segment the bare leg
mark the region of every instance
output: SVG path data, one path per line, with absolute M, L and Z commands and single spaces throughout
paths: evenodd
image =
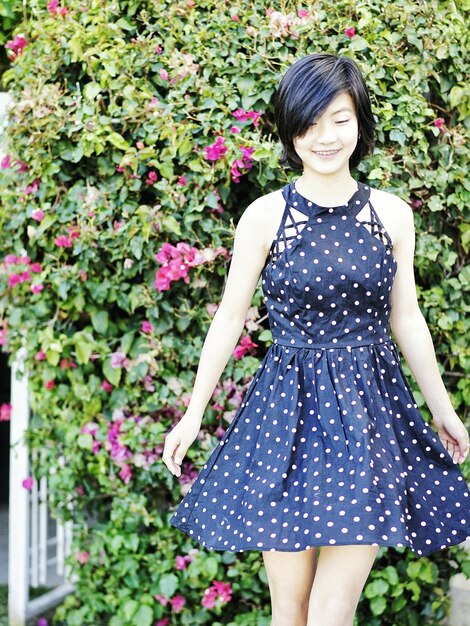
M 309 549 L 297 552 L 269 551 L 262 552 L 268 579 L 271 598 L 272 618 L 271 626 L 306 626 L 309 600 L 317 562 L 318 548 L 314 547 Z
M 315 578 L 312 588 L 308 610 L 308 617 L 307 626 L 352 626 L 357 605 L 375 559 L 379 546 L 361 545 L 348 545 L 344 546 L 321 546 Z

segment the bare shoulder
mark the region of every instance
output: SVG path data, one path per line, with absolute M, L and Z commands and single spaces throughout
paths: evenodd
M 384 226 L 390 235 L 394 243 L 397 243 L 399 240 L 413 229 L 413 212 L 410 205 L 396 194 L 379 189 L 371 187 L 370 199 L 372 204 Z
M 248 229 L 252 229 L 262 241 L 263 245 L 267 252 L 275 236 L 280 223 L 285 205 L 285 201 L 282 192 L 282 188 L 258 197 L 245 209 L 240 218 L 239 223 L 244 225 Z

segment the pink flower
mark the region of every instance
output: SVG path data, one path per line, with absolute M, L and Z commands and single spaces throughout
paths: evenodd
M 154 597 L 162 606 L 166 606 L 167 605 L 169 601 L 167 597 L 162 594 L 155 594 Z
M 186 560 L 183 556 L 177 555 L 175 559 L 175 565 L 176 569 L 181 570 L 185 570 L 187 566 L 187 564 Z
M 155 280 L 155 288 L 161 292 L 169 289 L 171 282 L 182 278 L 184 282 L 189 283 L 189 279 L 188 274 L 190 266 L 198 265 L 205 262 L 205 257 L 200 251 L 184 242 L 179 242 L 175 247 L 168 243 L 164 243 L 161 249 L 155 256 L 156 260 L 164 264 L 157 272 Z
M 34 273 L 40 273 L 42 272 L 42 268 L 39 262 L 33 262 L 35 263 L 31 263 L 29 267 L 30 271 Z
M 247 335 L 242 338 L 239 345 L 234 348 L 233 352 L 234 358 L 237 360 L 241 359 L 247 352 L 252 351 L 259 345 L 255 343 L 251 340 L 251 337 Z
M 186 602 L 185 598 L 181 595 L 175 595 L 170 601 L 172 608 L 175 612 L 180 612 L 186 603 Z
M 237 159 L 232 163 L 231 170 L 231 174 L 232 180 L 236 183 L 240 182 L 241 170 L 248 170 L 253 166 L 252 155 L 255 149 L 251 147 L 240 146 L 240 149 L 242 153 L 242 159 Z
M 19 274 L 13 273 L 15 274 L 11 274 L 8 278 L 8 283 L 9 287 L 13 288 L 14 287 L 18 284 L 22 282 L 23 282 L 21 275 Z
M 132 474 L 131 469 L 129 465 L 125 463 L 123 463 L 121 467 L 121 469 L 118 475 L 122 479 L 125 484 L 129 483 L 132 477 Z
M 49 390 L 53 389 L 55 386 L 55 381 L 52 379 L 44 382 L 44 387 Z
M 153 326 L 150 322 L 146 321 L 143 321 L 142 324 L 141 328 L 142 332 L 147 333 L 152 333 L 153 331 Z
M 45 214 L 43 210 L 42 209 L 38 209 L 38 210 L 33 211 L 31 218 L 38 222 L 41 222 L 44 217 Z
M 26 186 L 24 190 L 25 195 L 26 194 L 33 194 L 38 190 L 40 181 L 41 181 L 41 178 L 37 177 L 38 178 L 35 178 L 31 184 Z
M 42 350 L 41 350 L 36 353 L 34 358 L 38 361 L 42 361 L 46 359 L 46 353 Z
M 79 237 L 80 233 L 80 229 L 78 225 L 72 225 L 74 226 L 67 227 L 67 230 L 71 239 L 74 239 Z
M 45 618 L 42 617 L 38 619 L 36 623 L 36 626 L 49 626 L 48 622 L 49 621 Z
M 217 310 L 219 305 L 216 303 L 210 303 L 206 305 L 206 309 L 209 314 L 209 315 L 214 316 Z
M 230 129 L 230 132 L 234 134 L 237 134 L 241 132 L 241 130 L 240 128 L 236 126 L 232 126 Z
M 225 583 L 219 582 L 214 580 L 212 586 L 204 591 L 204 596 L 201 603 L 204 607 L 209 608 L 213 608 L 216 604 L 224 604 L 231 600 L 231 595 L 232 591 L 231 588 L 230 583 Z M 217 603 L 217 599 L 219 602 Z
M 232 20 L 236 22 L 240 21 L 239 20 L 239 16 L 235 14 L 231 16 Z
M 141 141 L 137 141 L 136 143 L 136 147 L 140 150 L 141 150 L 145 148 L 145 144 Z
M 66 7 L 59 7 L 59 3 L 58 0 L 51 0 L 47 5 L 48 10 L 51 15 L 55 15 L 59 14 L 63 17 L 67 14 L 68 10 Z
M 157 273 L 155 278 L 154 287 L 160 292 L 166 291 L 170 288 L 171 282 L 168 275 L 166 268 L 160 268 Z
M 19 165 L 18 171 L 19 173 L 22 172 L 28 171 L 29 167 L 26 163 L 20 160 L 16 160 L 15 163 L 15 164 Z
M 17 256 L 12 254 L 8 254 L 4 259 L 4 263 L 7 265 L 17 264 L 19 261 L 18 257 Z
M 435 127 L 439 128 L 442 132 L 445 132 L 445 119 L 440 117 L 438 118 L 436 118 L 433 123 Z
M 60 247 L 66 248 L 70 248 L 74 245 L 73 244 L 71 237 L 67 237 L 66 235 L 59 235 L 55 240 L 55 244 Z
M 158 176 L 156 172 L 153 170 L 152 170 L 148 172 L 147 178 L 145 182 L 150 185 L 153 185 L 158 180 Z
M 170 623 L 170 619 L 169 617 L 165 617 L 155 623 L 155 626 L 168 626 Z
M 75 555 L 78 562 L 82 564 L 86 564 L 89 559 L 90 555 L 90 553 L 86 551 L 80 551 L 75 553 Z
M 178 177 L 177 184 L 181 185 L 182 186 L 186 186 L 187 184 L 186 176 L 182 175 Z
M 162 54 L 163 50 L 163 49 L 160 45 L 156 45 L 158 46 L 155 46 L 154 50 L 158 55 Z
M 216 139 L 215 143 L 205 147 L 204 149 L 206 154 L 206 159 L 211 161 L 215 161 L 224 156 L 228 149 L 224 144 L 224 137 L 220 136 Z
M 103 380 L 101 386 L 102 387 L 104 391 L 108 392 L 112 391 L 113 387 L 113 385 L 106 380 Z
M 3 403 L 0 407 L 0 422 L 5 421 L 9 421 L 11 417 L 11 412 L 12 408 L 11 404 Z
M 233 112 L 233 116 L 234 115 L 238 121 L 246 121 L 250 119 L 252 120 L 255 127 L 259 125 L 259 119 L 263 113 L 260 111 L 256 111 L 252 110 L 250 111 L 246 111 L 241 108 Z
M 119 352 L 112 353 L 111 356 L 111 362 L 110 360 L 111 367 L 116 368 L 127 368 L 129 364 L 129 361 L 124 353 L 117 351 Z
M 298 9 L 297 14 L 299 18 L 305 18 L 310 16 L 309 11 L 305 9 Z
M 5 328 L 0 328 L 0 345 L 2 345 L 6 346 L 8 342 L 8 338 L 7 329 Z
M 8 40 L 4 47 L 11 50 L 11 52 L 9 55 L 12 60 L 21 54 L 24 50 L 28 43 L 23 34 L 19 35 L 15 35 L 14 39 L 9 41 Z
M 34 294 L 38 294 L 39 293 L 44 289 L 44 285 L 42 284 L 32 284 L 30 288 L 32 293 Z
M 34 479 L 32 476 L 28 476 L 27 478 L 22 481 L 22 485 L 25 489 L 30 490 L 31 490 L 34 483 Z
M 159 73 L 161 79 L 164 80 L 168 80 L 169 76 L 167 70 L 166 70 L 162 68 Z
M 352 39 L 355 36 L 356 32 L 354 27 L 352 27 L 344 29 L 344 33 L 347 34 L 345 35 Z
M 5 156 L 0 163 L 0 167 L 3 169 L 7 169 L 10 168 L 11 164 L 11 158 L 9 154 Z
M 61 369 L 76 369 L 77 365 L 75 363 L 72 359 L 62 358 L 60 361 L 60 365 Z
M 93 422 L 88 422 L 86 425 L 81 428 L 80 432 L 84 434 L 90 433 L 93 437 L 99 429 L 99 425 L 97 423 Z

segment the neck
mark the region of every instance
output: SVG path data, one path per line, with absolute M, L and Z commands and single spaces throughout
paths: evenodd
M 337 172 L 331 175 L 325 175 L 305 169 L 303 173 L 296 183 L 299 193 L 314 200 L 321 205 L 339 205 L 347 201 L 357 188 L 357 182 L 351 175 L 349 171 Z

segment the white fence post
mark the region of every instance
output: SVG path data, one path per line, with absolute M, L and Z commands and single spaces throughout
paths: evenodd
M 23 371 L 22 362 L 24 358 L 25 349 L 19 351 L 13 364 L 11 376 L 11 402 L 12 406 L 10 428 L 10 451 L 9 518 L 14 522 L 9 524 L 9 540 L 8 579 L 9 583 L 8 598 L 9 626 L 24 626 L 26 622 L 26 615 L 29 591 L 28 555 L 29 541 L 29 491 L 22 486 L 22 482 L 29 474 L 28 449 L 23 443 L 24 434 L 29 422 L 28 385 L 26 371 L 21 379 L 17 379 L 17 374 Z

